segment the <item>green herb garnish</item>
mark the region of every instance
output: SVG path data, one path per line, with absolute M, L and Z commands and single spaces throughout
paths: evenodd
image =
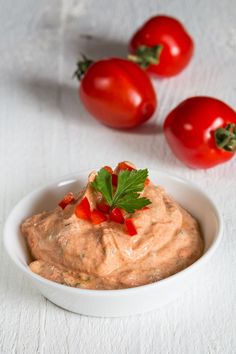
M 117 188 L 113 193 L 112 178 L 110 173 L 102 167 L 98 173 L 95 180 L 92 184 L 93 188 L 101 193 L 110 207 L 112 209 L 116 207 L 123 209 L 129 213 L 133 213 L 138 210 L 152 203 L 149 199 L 140 196 L 140 192 L 142 192 L 144 188 L 144 184 L 146 179 L 148 175 L 148 169 L 138 170 L 123 170 L 119 172 L 118 177 Z

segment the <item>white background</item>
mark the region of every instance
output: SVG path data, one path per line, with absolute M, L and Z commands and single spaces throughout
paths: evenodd
M 65 174 L 126 159 L 147 167 L 167 170 L 195 182 L 207 191 L 220 207 L 225 221 L 225 230 L 223 241 L 211 262 L 206 266 L 205 275 L 188 293 L 165 308 L 143 315 L 120 319 L 104 319 L 84 317 L 62 310 L 44 299 L 12 265 L 3 251 L 1 242 L 0 255 L 0 353 L 46 353 L 133 354 L 146 353 L 175 354 L 236 353 L 236 282 L 236 157 L 231 162 L 209 170 L 190 170 L 175 159 L 168 147 L 161 132 L 161 124 L 168 111 L 183 99 L 193 95 L 208 95 L 218 97 L 235 108 L 236 86 L 236 4 L 234 0 L 132 0 L 82 0 L 78 1 L 68 0 L 33 1 L 27 0 L 0 0 L 0 214 L 1 234 L 5 218 L 17 201 L 38 186 L 52 181 Z M 159 13 L 170 14 L 182 20 L 196 41 L 196 53 L 189 67 L 176 78 L 154 81 L 159 101 L 159 107 L 153 119 L 146 125 L 130 132 L 121 132 L 109 129 L 93 120 L 84 110 L 77 96 L 78 83 L 71 78 L 78 54 L 84 52 L 95 58 L 111 55 L 125 55 L 127 41 L 136 28 L 152 15 Z M 94 39 L 88 39 L 85 35 L 91 35 Z

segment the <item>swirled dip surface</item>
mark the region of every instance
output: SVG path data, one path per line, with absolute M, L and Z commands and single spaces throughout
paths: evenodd
M 136 211 L 133 218 L 138 234 L 131 238 L 125 231 L 123 225 L 109 221 L 96 225 L 76 217 L 74 210 L 80 199 L 86 195 L 92 208 L 96 203 L 96 197 L 89 183 L 85 190 L 80 193 L 74 203 L 69 205 L 63 210 L 59 206 L 49 212 L 43 212 L 29 218 L 20 226 L 29 248 L 34 261 L 29 265 L 32 271 L 50 280 L 71 286 L 92 289 L 116 289 L 133 287 L 154 282 L 176 273 L 187 267 L 197 260 L 203 253 L 204 244 L 197 221 L 185 210 L 169 197 L 163 189 L 151 183 L 144 188 L 142 195 L 148 198 L 152 203 L 147 210 Z

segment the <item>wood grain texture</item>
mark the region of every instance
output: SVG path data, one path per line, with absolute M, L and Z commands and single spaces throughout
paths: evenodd
M 235 220 L 236 200 L 236 160 L 208 171 L 197 171 L 188 169 L 175 159 L 166 145 L 160 127 L 167 112 L 183 99 L 192 95 L 201 94 L 215 96 L 236 107 L 236 5 L 234 0 L 164 0 L 133 0 L 125 1 L 97 0 L 6 1 L 0 0 L 0 69 L 0 219 L 1 233 L 5 218 L 17 201 L 37 186 L 52 181 L 62 175 L 76 171 L 127 159 L 141 166 L 165 169 L 195 182 L 205 189 L 220 206 L 225 222 L 225 229 L 223 242 L 212 260 L 206 267 L 205 276 L 188 292 L 167 307 L 148 314 L 119 319 L 104 319 L 84 317 L 60 309 L 43 298 L 11 264 L 0 245 L 0 354 L 62 353 L 118 354 L 186 354 L 231 354 L 236 353 L 236 308 L 235 304 L 236 294 L 236 224 Z M 196 53 L 189 67 L 178 77 L 167 80 L 155 80 L 159 101 L 159 107 L 154 117 L 148 124 L 131 132 L 123 133 L 106 128 L 90 118 L 81 105 L 77 97 L 77 83 L 71 79 L 78 53 L 83 52 L 96 58 L 109 55 L 125 55 L 127 40 L 135 29 L 146 19 L 155 13 L 165 13 L 175 16 L 183 21 L 196 41 Z

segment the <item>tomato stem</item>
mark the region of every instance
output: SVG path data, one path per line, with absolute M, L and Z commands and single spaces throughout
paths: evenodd
M 79 81 L 80 80 L 81 80 L 84 75 L 90 66 L 90 65 L 94 63 L 94 61 L 88 58 L 83 54 L 82 55 L 82 60 L 78 61 L 77 64 L 77 69 L 74 73 L 73 77 L 77 77 Z
M 163 46 L 162 45 L 158 45 L 150 47 L 144 45 L 140 45 L 136 50 L 135 54 L 130 54 L 128 55 L 128 59 L 140 65 L 140 67 L 144 68 L 145 69 L 151 65 L 157 65 L 159 62 L 160 55 L 163 48 Z
M 216 145 L 221 149 L 231 152 L 236 152 L 236 124 L 232 123 L 228 124 L 227 124 L 225 128 L 218 128 L 215 132 L 215 137 Z

